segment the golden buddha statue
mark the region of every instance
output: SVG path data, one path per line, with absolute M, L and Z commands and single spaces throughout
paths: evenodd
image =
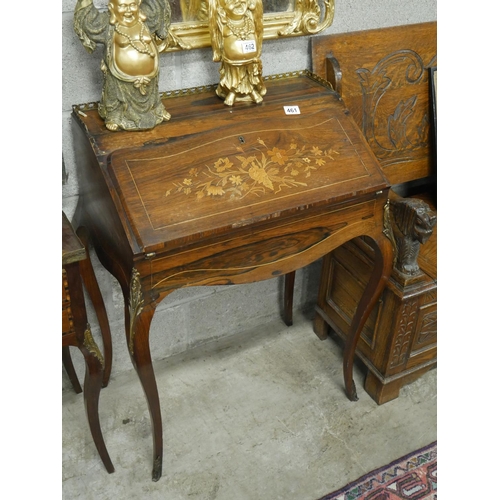
M 230 106 L 239 101 L 261 103 L 266 90 L 262 76 L 262 63 L 260 57 L 262 48 L 263 30 L 263 15 L 262 0 L 209 0 L 209 25 L 214 61 L 221 61 L 220 74 L 220 81 L 216 91 L 217 95 L 223 99 L 225 104 Z
M 92 0 L 77 0 L 74 17 L 74 29 L 89 53 L 94 51 L 97 43 L 105 45 L 105 54 L 100 66 L 104 76 L 104 82 L 101 100 L 98 107 L 99 113 L 109 130 L 141 130 L 150 129 L 162 122 L 170 120 L 170 115 L 165 109 L 160 98 L 158 88 L 159 66 L 159 46 L 166 44 L 170 19 L 170 5 L 168 0 L 109 0 L 107 12 L 100 12 L 94 5 Z

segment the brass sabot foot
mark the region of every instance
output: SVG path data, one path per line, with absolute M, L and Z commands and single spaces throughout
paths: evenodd
M 160 456 L 154 460 L 152 475 L 152 479 L 155 483 L 156 482 L 161 478 L 162 474 L 162 457 Z

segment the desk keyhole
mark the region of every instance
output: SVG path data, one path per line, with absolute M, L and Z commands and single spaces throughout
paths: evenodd
M 241 144 L 244 144 L 245 142 L 245 140 L 243 136 L 239 136 L 239 138 L 238 138 Z

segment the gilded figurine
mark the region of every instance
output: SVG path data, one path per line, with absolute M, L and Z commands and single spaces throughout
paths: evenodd
M 261 55 L 263 35 L 263 13 L 262 0 L 209 0 L 209 26 L 214 62 L 221 62 L 220 73 L 220 81 L 217 88 L 216 93 L 228 107 L 239 101 L 261 103 L 266 92 L 266 88 L 262 76 L 262 68 Z
M 168 30 L 171 19 L 171 8 L 168 0 L 109 0 L 107 11 L 101 12 L 94 5 L 92 0 L 77 0 L 74 15 L 74 28 L 82 43 L 89 52 L 93 52 L 98 44 L 104 44 L 104 54 L 101 64 L 104 80 L 101 100 L 98 106 L 98 111 L 109 130 L 147 130 L 171 118 L 162 103 L 158 90 L 159 68 L 159 52 L 164 49 L 168 41 Z

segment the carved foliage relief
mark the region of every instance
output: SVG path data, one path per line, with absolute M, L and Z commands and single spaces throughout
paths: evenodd
M 420 308 L 419 317 L 419 323 L 417 326 L 417 330 L 419 333 L 416 343 L 417 346 L 425 345 L 431 342 L 436 342 L 437 338 L 437 293 L 435 289 L 426 293 L 426 299 L 429 302 Z
M 356 71 L 362 91 L 363 101 L 362 127 L 366 138 L 382 165 L 385 166 L 415 159 L 425 155 L 428 149 L 429 117 L 427 113 L 418 112 L 422 107 L 418 100 L 426 98 L 427 85 L 424 92 L 419 86 L 427 81 L 428 77 L 426 69 L 431 65 L 432 61 L 426 64 L 417 53 L 411 50 L 399 50 L 381 59 L 372 70 L 361 68 Z M 411 92 L 402 99 L 391 99 L 391 91 L 401 87 L 409 88 Z
M 438 311 L 434 310 L 424 315 L 422 319 L 421 331 L 417 340 L 417 344 L 424 344 L 431 340 L 435 340 L 437 335 L 437 312 Z
M 404 304 L 400 317 L 393 351 L 391 357 L 390 367 L 392 368 L 404 364 L 408 357 L 411 341 L 417 315 L 418 304 L 418 300 L 414 299 L 409 301 Z

